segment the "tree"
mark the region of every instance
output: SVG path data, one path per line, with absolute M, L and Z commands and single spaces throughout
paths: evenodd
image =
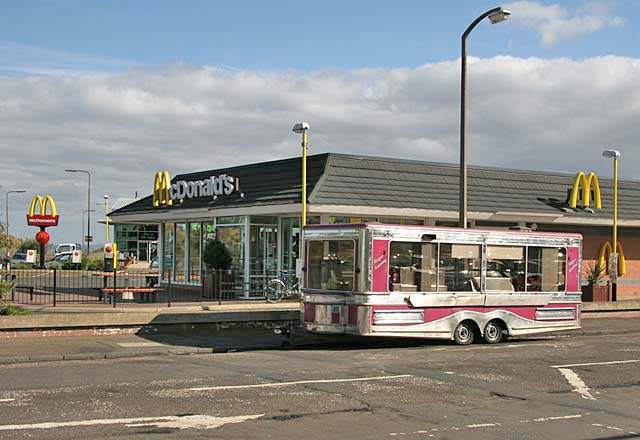
M 233 260 L 225 244 L 217 238 L 214 239 L 207 242 L 204 249 L 203 256 L 203 260 L 205 264 L 209 269 L 220 270 L 226 270 L 230 268 Z
M 40 249 L 40 246 L 38 242 L 34 239 L 24 239 L 18 248 L 18 251 L 23 252 L 25 252 L 30 249 Z

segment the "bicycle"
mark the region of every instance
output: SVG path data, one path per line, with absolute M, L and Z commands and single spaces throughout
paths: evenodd
M 293 278 L 293 274 L 287 271 L 281 271 L 279 278 L 272 278 L 267 284 L 264 291 L 264 295 L 267 302 L 272 303 L 280 302 L 283 298 L 295 297 L 300 295 L 300 284 L 298 280 L 293 284 L 291 284 Z

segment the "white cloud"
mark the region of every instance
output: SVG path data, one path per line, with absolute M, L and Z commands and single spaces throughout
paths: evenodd
M 65 168 L 88 169 L 92 174 L 92 219 L 99 216 L 103 193 L 115 198 L 150 194 L 155 171 L 165 169 L 174 174 L 300 155 L 298 137 L 290 131 L 292 124 L 304 119 L 312 124 L 309 139 L 310 154 L 329 151 L 458 163 L 459 138 L 459 60 L 411 68 L 391 69 L 323 70 L 309 73 L 236 71 L 179 64 L 148 70 L 80 75 L 58 78 L 0 78 L 0 185 L 5 189 L 28 189 L 29 195 L 11 195 L 11 230 L 21 236 L 31 236 L 37 231 L 24 225 L 26 208 L 34 193 L 54 195 L 62 215 L 61 227 L 50 231 L 55 242 L 81 239 L 81 211 L 86 208 L 86 175 L 64 173 Z M 601 149 L 615 147 L 622 151 L 621 178 L 640 178 L 640 152 L 634 148 L 640 135 L 640 59 L 609 56 L 582 60 L 499 57 L 488 59 L 469 58 L 467 111 L 469 160 L 471 164 L 562 172 L 591 171 L 610 176 L 611 164 L 601 158 Z M 102 240 L 104 227 L 92 224 L 96 240 Z M 0 206 L 4 207 L 4 194 L 0 194 Z
M 542 43 L 546 46 L 551 46 L 562 40 L 566 40 L 598 31 L 606 27 L 619 26 L 624 23 L 624 19 L 610 14 L 605 3 L 589 3 L 572 13 L 558 4 L 551 4 L 547 5 L 525 0 L 508 4 L 504 6 L 513 12 L 511 20 L 526 28 L 536 31 L 540 36 Z

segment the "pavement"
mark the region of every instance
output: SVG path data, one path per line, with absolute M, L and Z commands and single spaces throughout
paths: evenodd
M 297 333 L 290 339 L 274 333 L 271 328 L 241 328 L 233 327 L 213 329 L 205 325 L 191 327 L 172 327 L 170 331 L 159 332 L 145 328 L 133 328 L 129 333 L 120 331 L 111 335 L 109 328 L 99 334 L 74 336 L 49 334 L 50 337 L 35 336 L 4 339 L 0 341 L 0 364 L 9 364 L 60 361 L 108 359 L 140 357 L 155 355 L 183 355 L 271 349 L 282 349 L 286 347 L 343 347 L 353 345 L 376 345 L 385 344 L 385 340 L 381 338 L 372 339 L 362 337 L 340 336 L 317 336 L 304 333 Z M 610 335 L 640 334 L 640 319 L 591 319 L 582 321 L 582 329 L 576 331 L 556 333 L 552 338 L 592 337 Z M 523 339 L 538 339 L 552 336 L 538 336 Z M 409 340 L 408 344 L 415 344 L 417 340 Z

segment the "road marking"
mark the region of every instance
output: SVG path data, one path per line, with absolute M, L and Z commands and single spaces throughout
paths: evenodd
M 498 423 L 480 423 L 482 424 L 478 424 L 466 425 L 467 428 L 474 428 L 491 427 L 500 426 L 500 424 Z
M 11 402 L 15 401 L 15 399 L 13 398 L 8 398 L 6 399 L 0 399 L 0 403 Z
M 590 389 L 586 385 L 582 379 L 572 370 L 568 368 L 557 368 L 560 372 L 575 389 L 572 391 L 579 393 L 583 399 L 590 400 L 596 400 L 591 394 Z
M 222 386 L 210 387 L 202 387 L 188 388 L 189 391 L 209 391 L 222 390 L 241 389 L 260 388 L 279 387 L 296 385 L 307 384 L 336 383 L 356 382 L 363 381 L 384 380 L 400 378 L 406 378 L 413 377 L 413 375 L 405 374 L 407 375 L 381 376 L 346 379 L 324 379 L 286 382 L 270 383 L 247 385 Z
M 552 368 L 565 368 L 580 367 L 587 366 L 610 365 L 620 364 L 635 363 L 640 363 L 640 359 L 632 359 L 634 360 L 612 361 L 606 362 L 602 362 L 584 363 L 578 364 L 556 365 L 550 367 Z
M 152 426 L 160 428 L 193 429 L 211 429 L 219 427 L 226 424 L 243 422 L 261 417 L 265 414 L 252 415 L 225 417 L 217 417 L 205 415 L 175 416 L 149 417 L 114 419 L 107 419 L 87 420 L 63 422 L 51 422 L 31 424 L 13 425 L 0 425 L 0 431 L 47 429 L 94 426 L 101 425 L 111 425 L 124 424 L 128 427 L 145 427 Z
M 543 422 L 557 420 L 563 420 L 568 419 L 581 418 L 582 416 L 581 414 L 577 414 L 575 415 L 559 416 L 555 416 L 543 418 L 534 419 L 533 421 L 536 422 Z

